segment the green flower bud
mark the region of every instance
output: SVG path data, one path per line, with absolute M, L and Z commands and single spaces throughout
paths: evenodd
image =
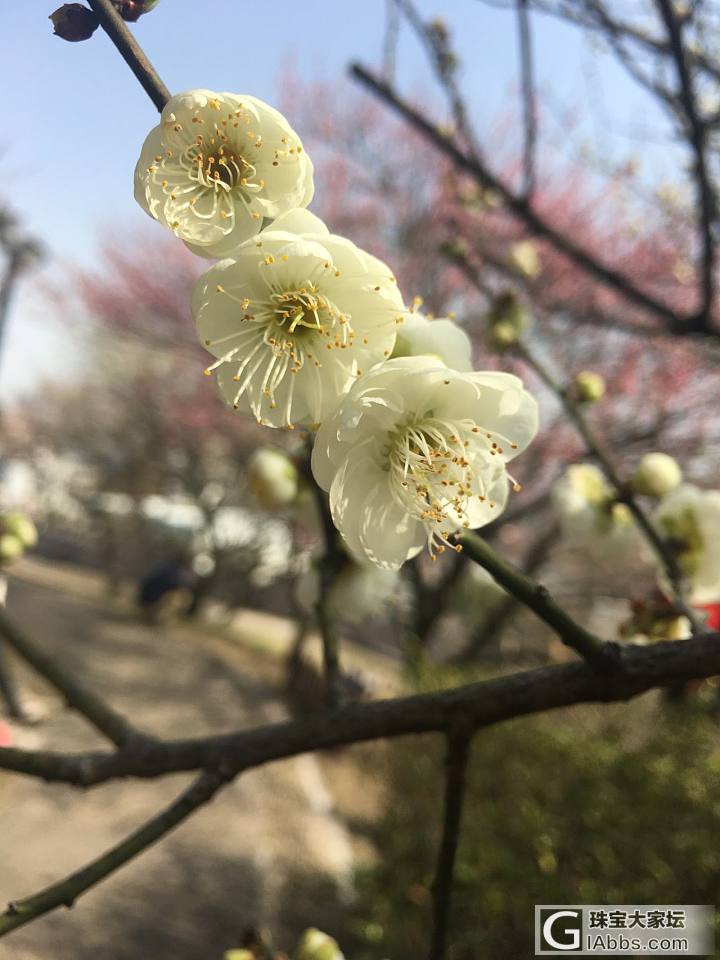
M 571 388 L 571 392 L 573 399 L 580 403 L 592 403 L 598 401 L 604 396 L 606 388 L 604 378 L 600 375 L 591 371 L 582 371 L 576 376 Z
M 541 264 L 536 245 L 532 240 L 525 240 L 512 245 L 508 257 L 508 262 L 510 266 L 522 275 L 530 279 L 537 277 L 541 271 Z
M 501 293 L 494 300 L 486 316 L 487 326 L 487 335 L 490 346 L 497 350 L 503 350 L 508 349 L 519 343 L 523 336 L 528 330 L 531 324 L 529 314 L 514 292 L 509 290 Z
M 637 470 L 632 479 L 632 485 L 635 492 L 660 499 L 678 486 L 682 480 L 682 470 L 673 457 L 661 452 L 652 452 L 644 455 Z
M 284 451 L 273 448 L 262 448 L 255 451 L 248 462 L 247 474 L 250 487 L 261 505 L 270 509 L 277 509 L 288 505 L 294 501 L 298 493 L 298 472 L 292 461 Z
M 318 929 L 310 928 L 303 935 L 300 941 L 296 955 L 296 960 L 345 960 L 336 941 Z
M 38 541 L 38 536 L 36 528 L 33 522 L 26 515 L 19 513 L 10 513 L 0 516 L 0 526 L 2 532 L 17 538 L 25 549 L 34 547 Z
M 24 549 L 23 545 L 19 538 L 10 534 L 2 534 L 0 537 L 0 563 L 5 564 L 17 559 L 22 556 Z

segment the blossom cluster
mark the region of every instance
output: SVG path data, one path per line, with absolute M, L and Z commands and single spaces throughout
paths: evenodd
M 530 443 L 537 430 L 537 404 L 516 377 L 499 372 L 472 372 L 470 340 L 451 318 L 432 319 L 407 306 L 391 268 L 347 239 L 331 233 L 322 221 L 306 209 L 314 194 L 313 166 L 296 132 L 279 112 L 252 96 L 197 90 L 171 97 L 144 144 L 135 174 L 135 196 L 145 211 L 202 256 L 221 259 L 200 277 L 192 295 L 192 311 L 200 341 L 214 359 L 204 372 L 215 377 L 224 402 L 271 428 L 316 430 L 312 459 L 313 477 L 328 494 L 333 520 L 354 558 L 394 571 L 427 545 L 432 555 L 451 547 L 459 530 L 486 525 L 503 511 L 512 481 L 505 466 Z M 260 471 L 263 475 L 274 468 L 267 460 Z
M 674 560 L 691 604 L 708 612 L 720 601 L 720 491 L 703 489 L 684 481 L 680 467 L 673 458 L 663 452 L 651 452 L 642 458 L 630 484 L 633 493 L 653 501 L 651 520 L 663 541 L 666 551 Z M 642 619 L 650 622 L 649 634 L 660 630 L 663 638 L 670 639 L 673 635 L 665 628 L 678 620 L 671 603 L 673 592 L 662 557 L 649 550 L 618 490 L 614 489 L 601 470 L 592 464 L 575 464 L 570 466 L 555 488 L 555 503 L 559 510 L 566 539 L 584 547 L 596 562 L 609 559 L 617 569 L 618 562 L 634 567 L 642 559 L 655 566 L 657 574 L 658 595 L 649 603 L 642 602 L 642 617 L 633 616 L 633 624 Z

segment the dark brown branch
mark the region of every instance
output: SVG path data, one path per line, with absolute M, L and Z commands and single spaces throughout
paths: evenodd
M 32 896 L 9 904 L 4 914 L 0 915 L 0 937 L 60 907 L 71 907 L 80 896 L 165 836 L 200 807 L 209 802 L 226 781 L 215 774 L 204 773 L 167 808 L 157 815 L 123 841 L 81 869 Z
M 463 805 L 466 789 L 466 775 L 471 739 L 466 733 L 458 732 L 448 736 L 445 766 L 445 785 L 442 839 L 439 850 L 435 877 L 433 885 L 433 924 L 429 960 L 445 960 L 447 950 L 454 870 L 460 833 Z
M 71 674 L 62 667 L 55 657 L 47 653 L 14 624 L 4 609 L 0 608 L 0 634 L 16 653 L 61 694 L 69 706 L 77 710 L 98 730 L 116 745 L 120 746 L 146 739 L 124 718 L 94 693 L 77 682 Z
M 127 749 L 113 753 L 59 754 L 0 749 L 0 767 L 81 786 L 89 786 L 123 777 L 154 778 L 165 774 L 204 769 L 217 769 L 226 776 L 299 754 L 374 740 L 428 732 L 450 732 L 460 724 L 471 732 L 506 720 L 580 703 L 625 701 L 648 690 L 720 674 L 720 633 L 707 633 L 687 640 L 622 648 L 622 671 L 600 671 L 583 662 L 530 670 L 445 691 L 365 703 L 355 703 L 303 719 L 273 724 L 228 734 L 147 744 L 140 749 Z
M 170 97 L 170 93 L 138 43 L 110 0 L 87 0 L 90 6 L 96 14 L 101 25 L 160 113 Z
M 396 94 L 393 88 L 376 77 L 360 64 L 353 64 L 350 68 L 351 74 L 377 97 L 393 109 L 443 153 L 451 159 L 456 166 L 470 174 L 485 188 L 489 188 L 498 193 L 510 211 L 527 225 L 531 231 L 551 242 L 558 251 L 600 282 L 621 294 L 629 302 L 651 313 L 664 322 L 668 330 L 680 336 L 697 333 L 689 317 L 679 315 L 664 303 L 635 286 L 629 278 L 598 259 L 554 227 L 528 205 L 527 200 L 515 194 L 499 179 L 494 175 L 478 157 L 468 155 L 459 146 L 419 112 Z M 715 337 L 717 331 L 706 331 Z
M 496 582 L 527 607 L 556 632 L 562 642 L 597 667 L 606 669 L 619 666 L 618 646 L 603 640 L 584 628 L 559 606 L 546 588 L 533 580 L 519 569 L 497 554 L 481 536 L 465 531 L 458 538 L 468 556 L 490 573 Z
M 499 601 L 483 619 L 467 646 L 454 660 L 459 663 L 468 663 L 476 660 L 479 654 L 493 644 L 502 632 L 506 624 L 522 605 L 514 595 L 508 594 Z M 522 565 L 523 572 L 528 576 L 533 577 L 547 559 L 550 551 L 559 538 L 559 525 L 553 524 L 530 545 Z
M 336 575 L 345 561 L 338 542 L 338 535 L 333 522 L 326 493 L 316 483 L 311 470 L 308 456 L 304 469 L 305 477 L 313 492 L 323 534 L 323 552 L 319 562 L 319 593 L 316 608 L 316 614 L 320 630 L 323 652 L 323 665 L 326 702 L 331 707 L 338 706 L 342 700 L 342 681 L 339 657 L 339 641 L 337 632 L 328 609 L 328 597 Z
M 701 289 L 700 304 L 695 323 L 697 332 L 707 332 L 712 322 L 712 313 L 715 291 L 714 267 L 715 249 L 713 230 L 717 206 L 717 201 L 708 166 L 707 151 L 707 129 L 699 114 L 694 85 L 688 64 L 681 25 L 670 0 L 656 0 L 656 5 L 666 27 L 670 49 L 677 70 L 679 85 L 678 97 L 684 130 L 694 154 L 698 217 L 703 249 L 702 254 Z

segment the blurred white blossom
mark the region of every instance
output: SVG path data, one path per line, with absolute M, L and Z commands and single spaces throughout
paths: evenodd
M 720 601 L 720 491 L 701 489 L 689 483 L 682 483 L 670 492 L 660 503 L 654 515 L 657 524 L 677 558 L 682 573 L 688 581 L 691 601 L 700 604 Z
M 289 505 L 298 495 L 298 472 L 296 466 L 284 451 L 268 447 L 255 450 L 248 461 L 247 474 L 249 485 L 261 505 L 267 508 L 274 509 Z

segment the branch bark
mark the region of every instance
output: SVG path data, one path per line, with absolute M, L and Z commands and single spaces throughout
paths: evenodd
M 460 535 L 459 540 L 468 556 L 490 573 L 497 583 L 530 609 L 557 633 L 564 644 L 573 649 L 589 662 L 597 667 L 606 669 L 620 666 L 619 649 L 617 644 L 605 641 L 588 631 L 567 614 L 554 600 L 547 589 L 494 552 L 490 546 L 480 537 L 466 531 Z
M 0 918 L 0 938 L 24 925 L 62 906 L 70 908 L 80 896 L 165 836 L 200 807 L 209 802 L 224 784 L 225 780 L 212 773 L 203 773 L 167 808 L 158 814 L 116 846 L 71 875 L 28 898 L 10 903 Z
M 448 940 L 454 871 L 461 826 L 462 813 L 466 789 L 466 772 L 472 738 L 463 732 L 449 734 L 445 767 L 445 783 L 443 829 L 433 888 L 433 924 L 429 960 L 445 960 Z
M 102 27 L 146 92 L 160 113 L 170 97 L 170 93 L 140 46 L 110 0 L 87 0 L 90 6 L 97 16 Z
M 630 279 L 611 266 L 597 259 L 590 253 L 554 227 L 529 205 L 526 199 L 515 194 L 476 156 L 467 155 L 453 140 L 397 94 L 392 87 L 375 76 L 360 64 L 352 64 L 350 74 L 378 98 L 401 116 L 440 151 L 450 158 L 457 167 L 473 176 L 484 188 L 489 188 L 498 193 L 509 210 L 533 232 L 551 242 L 556 249 L 583 270 L 605 285 L 619 293 L 630 303 L 647 311 L 663 322 L 665 328 L 677 335 L 697 334 L 693 316 L 679 315 L 662 301 L 636 287 Z M 707 330 L 707 335 L 720 336 L 717 330 Z
M 119 751 L 70 754 L 0 749 L 0 767 L 51 780 L 87 787 L 122 777 L 153 778 L 166 774 L 212 768 L 225 777 L 271 762 L 309 752 L 374 740 L 430 732 L 448 733 L 461 724 L 465 730 L 474 731 L 506 720 L 576 704 L 624 701 L 647 691 L 720 674 L 720 633 L 708 633 L 684 641 L 664 642 L 647 647 L 628 645 L 622 649 L 622 670 L 601 671 L 584 662 L 544 667 L 442 691 L 367 703 L 357 703 L 302 719 L 267 725 L 234 733 L 191 739 L 149 743 Z
M 8 616 L 4 609 L 0 606 L 0 634 L 22 659 L 55 688 L 61 694 L 68 705 L 78 711 L 98 730 L 117 746 L 122 746 L 139 741 L 145 742 L 148 738 L 141 734 L 123 717 L 94 693 L 77 682 L 71 674 L 53 657 L 32 641 L 29 636 L 19 629 Z

